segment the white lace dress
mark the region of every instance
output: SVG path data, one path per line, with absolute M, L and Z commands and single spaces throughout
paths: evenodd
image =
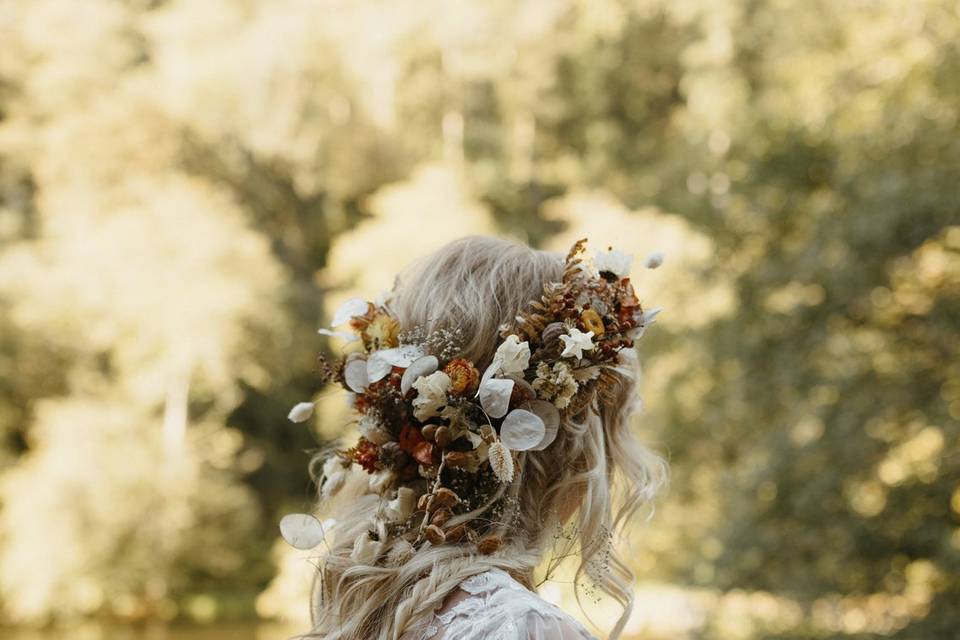
M 527 589 L 505 571 L 495 568 L 469 577 L 460 583 L 460 589 L 470 595 L 444 607 L 423 631 L 409 636 L 413 640 L 597 640 L 582 624 L 558 607 L 542 599 L 535 593 Z

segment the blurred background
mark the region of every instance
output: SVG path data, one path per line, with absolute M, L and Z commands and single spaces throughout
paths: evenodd
M 642 341 L 644 414 L 635 426 L 643 439 L 670 458 L 674 477 L 652 520 L 635 522 L 630 561 L 640 577 L 628 639 L 956 638 L 960 619 L 960 4 L 954 0 L 53 0 L 0 0 L 0 636 L 12 639 L 268 640 L 307 630 L 308 556 L 279 542 L 278 517 L 310 506 L 309 451 L 342 434 L 343 399 L 316 386 L 315 355 L 331 346 L 315 332 L 345 296 L 375 297 L 403 265 L 462 235 L 486 232 L 561 251 L 582 235 L 635 253 L 666 252 L 661 269 L 633 271 L 643 304 L 666 309 Z M 286 422 L 288 407 L 314 396 L 323 408 L 308 428 Z M 547 583 L 544 596 L 577 611 L 568 583 Z M 588 615 L 606 623 L 617 606 L 585 597 Z

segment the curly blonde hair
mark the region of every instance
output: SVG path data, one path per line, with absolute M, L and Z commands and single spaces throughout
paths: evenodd
M 355 473 L 334 498 L 320 500 L 318 510 L 337 519 L 334 539 L 318 562 L 311 604 L 314 627 L 305 637 L 335 640 L 396 640 L 428 623 L 432 614 L 464 578 L 497 566 L 532 587 L 532 572 L 552 547 L 557 554 L 555 532 L 571 518 L 573 535 L 563 537 L 559 557 L 578 551 L 577 584 L 587 577 L 602 591 L 616 599 L 624 610 L 608 637 L 618 639 L 632 609 L 634 575 L 610 542 L 611 536 L 622 532 L 637 510 L 651 500 L 667 479 L 667 467 L 663 459 L 638 443 L 630 427 L 630 416 L 635 404 L 639 366 L 633 349 L 626 349 L 620 365 L 611 372 L 617 382 L 612 392 L 596 399 L 582 412 L 563 421 L 556 440 L 544 450 L 523 452 L 517 457 L 514 481 L 505 489 L 516 506 L 517 517 L 502 532 L 504 543 L 495 554 L 481 556 L 471 544 L 429 545 L 412 554 L 391 553 L 400 541 L 387 538 L 383 562 L 371 566 L 351 560 L 354 540 L 364 534 L 381 501 L 362 473 Z M 464 339 L 459 355 L 484 367 L 491 361 L 498 344 L 499 326 L 511 320 L 542 293 L 544 284 L 562 278 L 563 256 L 506 240 L 487 237 L 468 237 L 451 243 L 400 273 L 387 304 L 404 328 L 421 327 L 427 332 L 458 327 Z M 480 511 L 456 516 L 468 520 L 490 516 Z M 320 469 L 328 454 L 317 454 L 312 468 Z

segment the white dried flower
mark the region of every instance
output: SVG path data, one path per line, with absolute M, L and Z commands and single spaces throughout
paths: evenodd
M 355 316 L 361 316 L 367 313 L 369 309 L 368 302 L 360 298 L 350 298 L 343 303 L 334 313 L 331 323 L 331 326 L 335 327 L 343 324 Z
M 373 540 L 368 532 L 363 532 L 357 539 L 354 544 L 350 557 L 358 564 L 370 565 L 374 564 L 381 551 L 383 544 L 381 541 Z
M 663 252 L 659 251 L 656 251 L 649 254 L 645 261 L 645 267 L 651 269 L 655 269 L 662 265 L 665 257 Z
M 326 328 L 318 329 L 318 334 L 341 339 L 348 343 L 356 341 L 360 339 L 357 335 L 345 332 L 331 330 Z
M 322 472 L 324 479 L 321 489 L 321 495 L 326 498 L 333 496 L 343 485 L 346 479 L 349 463 L 347 463 L 338 456 L 334 455 L 327 459 L 323 466 Z
M 609 272 L 620 278 L 628 276 L 630 271 L 632 260 L 633 259 L 631 255 L 621 251 L 612 249 L 609 249 L 605 252 L 597 251 L 594 256 L 594 266 L 600 272 Z
M 489 446 L 488 455 L 491 467 L 496 477 L 503 483 L 509 483 L 513 480 L 514 467 L 511 452 L 500 442 L 496 442 Z
M 412 514 L 416 501 L 416 495 L 412 488 L 406 487 L 400 487 L 397 491 L 397 496 L 388 502 L 385 514 L 388 519 L 393 522 L 403 522 Z
M 594 333 L 592 330 L 585 333 L 574 327 L 571 326 L 569 335 L 560 335 L 560 339 L 564 344 L 564 349 L 560 357 L 569 357 L 582 358 L 584 350 L 593 350 L 595 346 L 592 340 Z
M 447 374 L 441 371 L 437 371 L 428 376 L 421 377 L 411 385 L 418 391 L 418 396 L 413 400 L 414 414 L 418 420 L 423 421 L 435 416 L 447 402 L 447 394 L 451 385 L 451 379 Z
M 385 430 L 377 420 L 377 419 L 366 413 L 360 420 L 358 426 L 358 431 L 363 437 L 377 445 L 382 445 L 391 440 L 391 436 L 389 432 Z
M 392 484 L 396 477 L 393 471 L 389 469 L 385 469 L 370 475 L 368 482 L 368 486 L 371 491 L 377 493 L 381 493 L 384 489 Z
M 498 348 L 494 357 L 494 361 L 499 363 L 499 371 L 505 375 L 520 374 L 528 367 L 531 354 L 528 341 L 520 342 L 518 335 L 510 334 Z
M 313 402 L 301 402 L 294 406 L 288 414 L 288 419 L 296 423 L 304 422 L 312 416 L 315 406 Z
M 415 550 L 411 543 L 402 538 L 396 538 L 390 550 L 387 555 L 387 563 L 391 565 L 400 565 L 405 563 L 413 554 Z
M 578 389 L 578 384 L 569 366 L 564 361 L 558 361 L 551 367 L 546 363 L 542 362 L 538 365 L 536 378 L 532 384 L 539 398 L 552 402 L 559 409 L 566 408 Z

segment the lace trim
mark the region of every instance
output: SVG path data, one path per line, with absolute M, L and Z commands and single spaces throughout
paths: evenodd
M 530 613 L 535 613 L 543 617 L 562 620 L 574 626 L 585 640 L 596 640 L 581 623 L 567 614 L 560 608 L 544 600 L 524 587 L 505 571 L 497 567 L 464 579 L 459 586 L 472 596 L 459 602 L 446 612 L 435 614 L 433 620 L 420 635 L 419 640 L 428 640 L 444 629 L 443 640 L 514 640 L 519 637 L 520 629 L 516 623 Z

